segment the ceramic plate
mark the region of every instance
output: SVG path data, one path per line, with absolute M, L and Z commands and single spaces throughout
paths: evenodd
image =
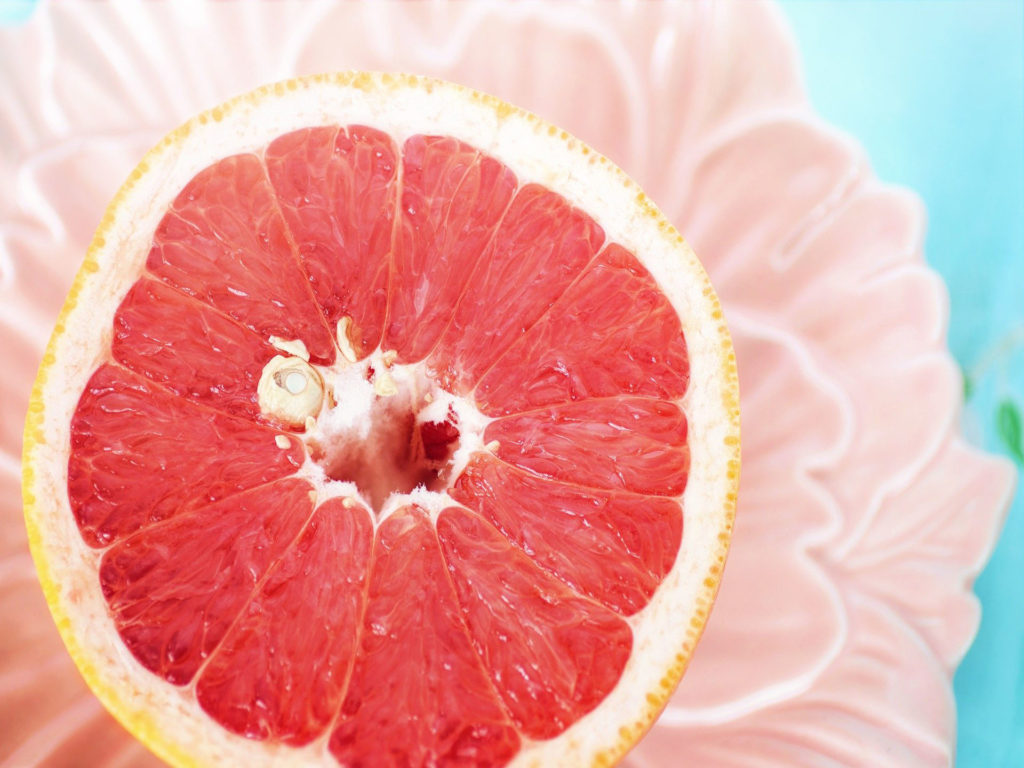
M 969 586 L 989 554 L 1008 501 L 1012 472 L 1007 465 L 969 448 L 958 438 L 961 379 L 945 346 L 946 290 L 921 257 L 923 210 L 913 194 L 879 184 L 857 144 L 818 120 L 807 105 L 792 41 L 775 7 L 759 4 L 605 2 L 586 5 L 459 3 L 126 3 L 118 6 L 64 2 L 40 7 L 23 26 L 0 29 L 0 337 L 4 339 L 0 402 L 0 766 L 142 766 L 155 761 L 107 716 L 76 674 L 48 615 L 26 547 L 19 496 L 20 438 L 28 393 L 51 326 L 108 199 L 148 147 L 191 114 L 263 82 L 311 72 L 353 68 L 428 73 L 493 93 L 570 130 L 626 169 L 663 209 L 702 257 L 726 306 L 740 367 L 744 432 L 744 468 L 734 545 L 716 609 L 687 676 L 659 723 L 625 761 L 632 768 L 808 766 L 947 766 L 952 760 L 956 713 L 949 680 L 978 627 L 979 608 Z

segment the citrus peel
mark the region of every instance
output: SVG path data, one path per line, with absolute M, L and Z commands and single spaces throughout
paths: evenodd
M 229 762 L 311 765 L 329 761 L 322 740 L 295 747 L 242 739 L 215 724 L 198 705 L 193 689 L 176 687 L 149 673 L 124 651 L 96 579 L 96 554 L 83 541 L 67 501 L 68 425 L 87 380 L 104 356 L 103 339 L 92 332 L 96 319 L 108 324 L 115 308 L 137 278 L 159 218 L 192 176 L 229 153 L 260 147 L 289 131 L 320 124 L 372 124 L 399 138 L 419 131 L 454 136 L 495 156 L 522 180 L 543 185 L 596 218 L 610 240 L 634 252 L 678 314 L 687 343 L 690 385 L 677 404 L 688 420 L 689 479 L 681 498 L 687 521 L 678 553 L 647 604 L 627 618 L 633 645 L 617 684 L 588 712 L 549 738 L 523 740 L 511 760 L 514 765 L 611 764 L 647 729 L 682 675 L 706 620 L 721 576 L 735 507 L 739 468 L 739 421 L 735 361 L 718 302 L 695 255 L 637 188 L 605 159 L 532 115 L 461 87 L 417 77 L 352 73 L 289 81 L 255 91 L 201 115 L 175 131 L 144 159 L 109 207 L 59 319 L 34 388 L 25 434 L 24 498 L 31 545 L 46 595 L 64 640 L 88 683 L 117 718 L 159 755 L 177 766 Z M 449 516 L 443 527 L 453 542 L 477 529 L 475 520 Z M 311 335 L 308 352 L 315 366 L 326 351 Z M 344 328 L 353 358 L 362 353 Z M 356 510 L 361 506 L 346 496 L 340 507 Z

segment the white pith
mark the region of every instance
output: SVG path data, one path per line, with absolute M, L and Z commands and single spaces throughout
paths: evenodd
M 415 413 L 417 426 L 427 422 L 444 422 L 452 411 L 460 435 L 452 456 L 440 467 L 445 478 L 454 479 L 462 472 L 473 453 L 484 451 L 483 432 L 490 421 L 468 399 L 454 395 L 435 385 L 424 363 L 404 365 L 392 363 L 394 353 L 378 348 L 362 360 L 350 362 L 342 356 L 332 367 L 314 366 L 330 395 L 300 437 L 307 447 L 307 459 L 298 474 L 314 484 L 320 500 L 339 496 L 358 498 L 362 504 L 375 511 L 374 522 L 376 527 L 398 508 L 414 503 L 422 507 L 434 518 L 442 509 L 455 503 L 442 488 L 432 490 L 421 485 L 404 492 L 391 492 L 380 507 L 356 483 L 331 478 L 324 468 L 331 463 L 311 458 L 319 446 L 327 445 L 339 450 L 358 449 L 368 458 L 385 455 L 390 448 L 386 439 L 382 440 L 372 432 L 389 413 Z M 381 380 L 388 382 L 386 388 L 381 387 Z M 382 459 L 377 464 L 386 465 L 386 460 Z
M 74 638 L 76 661 L 90 665 L 89 683 L 97 690 L 120 692 L 120 699 L 104 701 L 121 718 L 143 724 L 149 745 L 170 762 L 216 765 L 287 766 L 334 764 L 322 740 L 300 749 L 246 740 L 227 732 L 202 712 L 188 688 L 176 688 L 142 668 L 123 645 L 109 617 L 96 573 L 97 553 L 82 541 L 66 499 L 70 418 L 89 375 L 108 357 L 112 318 L 117 305 L 139 275 L 157 223 L 177 193 L 197 172 L 226 155 L 262 148 L 282 133 L 315 124 L 367 124 L 387 132 L 399 143 L 420 132 L 455 136 L 506 163 L 522 183 L 537 182 L 559 193 L 594 217 L 609 238 L 631 250 L 648 268 L 681 317 L 690 357 L 691 387 L 681 403 L 689 421 L 690 477 L 683 497 L 684 535 L 677 561 L 647 607 L 630 619 L 635 649 L 617 686 L 595 710 L 552 741 L 526 742 L 512 766 L 579 766 L 591 764 L 599 754 L 620 752 L 624 732 L 649 723 L 651 693 L 664 701 L 663 679 L 688 656 L 710 607 L 727 540 L 735 481 L 736 438 L 734 383 L 723 378 L 731 352 L 717 317 L 717 303 L 696 257 L 645 205 L 617 169 L 526 113 L 502 108 L 456 85 L 371 77 L 367 88 L 339 80 L 307 81 L 254 98 L 238 100 L 220 114 L 192 124 L 186 137 L 164 144 L 146 158 L 147 167 L 121 201 L 95 255 L 99 272 L 82 283 L 82 291 L 50 349 L 60 363 L 51 367 L 42 389 L 42 439 L 25 458 L 36 469 L 28 492 L 36 499 L 37 561 L 46 562 L 52 580 L 59 579 L 55 613 L 67 618 L 61 634 Z M 413 491 L 410 499 L 436 508 L 438 500 Z M 471 450 L 483 448 L 468 439 L 456 460 L 464 462 Z M 317 489 L 332 495 L 348 493 L 350 489 L 322 484 Z M 307 462 L 302 473 L 316 475 Z

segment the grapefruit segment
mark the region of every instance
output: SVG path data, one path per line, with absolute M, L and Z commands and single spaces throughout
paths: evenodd
M 255 419 L 261 415 L 255 392 L 263 367 L 278 352 L 252 332 L 215 310 L 153 279 L 144 277 L 134 285 L 119 307 L 115 316 L 111 353 L 116 361 L 177 394 L 235 415 Z
M 481 515 L 544 570 L 552 574 L 576 591 L 623 615 L 631 615 L 644 608 L 675 561 L 681 540 L 683 521 L 681 505 L 673 500 L 582 488 L 572 484 L 547 480 L 511 467 L 491 457 L 480 455 L 473 458 L 450 492 L 452 498 Z
M 504 415 L 535 408 L 591 398 L 630 394 L 662 399 L 682 398 L 688 383 L 688 356 L 677 311 L 634 255 L 617 244 L 610 244 L 540 320 L 509 346 L 480 381 L 474 394 L 481 410 L 489 415 Z
M 689 462 L 685 416 L 679 406 L 670 402 L 625 396 L 585 400 L 523 413 L 498 419 L 488 425 L 483 438 L 487 444 L 497 441 L 496 455 L 504 461 L 542 476 L 600 489 L 619 489 L 644 494 L 680 496 L 685 488 Z
M 114 545 L 102 558 L 99 573 L 101 588 L 122 641 L 143 666 L 175 685 L 187 684 L 221 641 L 273 561 L 298 534 L 312 510 L 311 485 L 298 479 L 284 479 L 237 495 L 151 527 Z
M 458 300 L 479 260 L 484 253 L 516 189 L 516 178 L 506 166 L 451 137 L 416 135 L 404 143 L 402 160 L 403 168 L 400 219 L 391 287 L 388 327 L 383 346 L 396 351 L 399 362 L 415 362 L 426 357 L 448 325 Z
M 395 206 L 396 180 L 399 164 L 397 148 L 388 135 L 367 126 L 352 125 L 347 127 L 325 126 L 298 130 L 280 137 L 268 146 L 265 156 L 269 177 L 308 278 L 330 328 L 334 330 L 343 317 L 351 318 L 350 339 L 358 357 L 365 357 L 380 341 L 385 315 Z
M 518 730 L 532 739 L 551 739 L 592 709 L 612 690 L 632 651 L 632 632 L 624 620 L 608 609 L 571 591 L 565 584 L 541 570 L 488 523 L 465 509 L 450 506 L 441 513 L 437 521 L 437 536 L 472 640 L 496 689 Z
M 357 629 L 362 621 L 366 581 L 373 531 L 369 510 L 335 498 L 320 504 L 302 534 L 267 575 L 257 593 L 200 674 L 195 694 L 204 710 L 230 730 L 249 738 L 275 740 L 294 745 L 306 744 L 324 732 L 337 713 L 356 647 Z
M 304 450 L 299 440 L 266 427 L 210 410 L 173 395 L 133 373 L 111 364 L 101 366 L 90 378 L 71 421 L 67 485 L 70 505 L 83 537 L 92 547 L 103 547 L 152 523 L 293 473 L 303 462 Z
M 442 384 L 460 393 L 469 392 L 488 368 L 521 334 L 542 316 L 599 250 L 604 239 L 604 231 L 587 214 L 573 207 L 561 196 L 538 184 L 527 184 L 519 189 L 509 206 L 487 253 L 480 260 L 487 267 L 474 273 L 460 301 L 450 324 L 429 359 Z
M 241 154 L 225 158 L 198 173 L 178 195 L 157 228 L 146 264 L 149 271 L 169 284 L 232 317 L 264 337 L 303 341 L 312 360 L 329 365 L 335 358 L 333 338 L 315 302 L 308 281 L 299 266 L 284 221 L 260 158 L 253 154 Z
M 468 637 L 439 549 L 431 521 L 422 509 L 414 506 L 397 510 L 378 527 L 359 651 L 347 694 L 328 747 L 341 766 L 503 766 L 519 749 L 520 739 L 500 705 Z

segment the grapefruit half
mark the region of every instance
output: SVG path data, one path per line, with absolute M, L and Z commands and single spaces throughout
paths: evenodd
M 457 85 L 413 76 L 348 73 L 277 82 L 203 113 L 170 134 L 144 158 L 109 206 L 58 320 L 35 384 L 25 431 L 23 500 L 33 556 L 60 634 L 87 682 L 114 716 L 171 765 L 320 766 L 608 765 L 616 762 L 653 722 L 682 675 L 710 611 L 726 559 L 740 470 L 736 363 L 719 303 L 696 256 L 633 182 L 601 155 L 527 112 Z

